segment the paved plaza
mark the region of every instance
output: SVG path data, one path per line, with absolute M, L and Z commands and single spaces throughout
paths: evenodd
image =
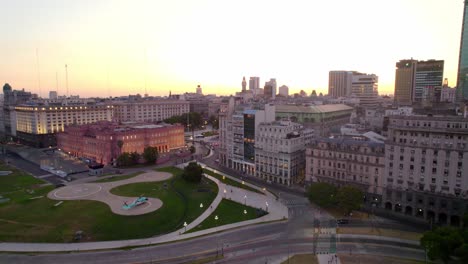
M 106 203 L 110 208 L 113 213 L 121 215 L 140 215 L 155 211 L 163 205 L 162 201 L 156 198 L 152 198 L 148 197 L 148 201 L 146 203 L 127 210 L 123 209 L 122 207 L 125 203 L 129 204 L 139 197 L 125 197 L 112 194 L 110 190 L 118 186 L 141 182 L 155 182 L 167 180 L 172 176 L 170 173 L 162 172 L 150 171 L 143 174 L 124 180 L 112 182 L 100 183 L 89 183 L 73 184 L 51 191 L 48 195 L 49 199 L 60 200 L 92 200 Z

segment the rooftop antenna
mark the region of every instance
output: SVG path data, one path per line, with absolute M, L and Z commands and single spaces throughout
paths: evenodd
M 40 72 L 39 61 L 38 52 L 38 48 L 36 48 L 36 57 L 37 73 L 38 89 L 39 93 L 39 97 L 41 97 L 41 93 L 40 76 Z
M 67 97 L 69 97 L 69 93 L 68 78 L 68 69 L 67 69 L 68 67 L 66 63 L 65 65 L 66 81 L 66 87 Z

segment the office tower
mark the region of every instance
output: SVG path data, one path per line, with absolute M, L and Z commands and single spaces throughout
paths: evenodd
M 260 88 L 259 84 L 260 86 L 260 78 L 258 77 L 250 77 L 249 84 L 249 90 L 255 91 L 259 89 Z
M 57 91 L 50 91 L 49 94 L 49 99 L 57 99 L 58 97 Z
M 246 90 L 246 82 L 245 77 L 244 75 L 242 82 L 242 92 L 245 92 Z
M 394 98 L 395 102 L 399 105 L 412 105 L 413 91 L 416 70 L 417 60 L 410 59 L 412 60 L 401 60 L 396 63 L 395 86 L 395 91 Z
M 285 97 L 288 97 L 289 93 L 289 89 L 288 86 L 284 85 L 283 85 L 279 87 L 279 94 Z
M 329 74 L 329 80 L 328 95 L 334 97 L 334 98 L 341 97 L 345 97 L 350 95 L 351 93 L 352 72 L 350 71 L 330 71 Z
M 196 94 L 202 95 L 202 89 L 200 85 L 198 85 L 196 89 Z
M 440 102 L 441 93 L 443 80 L 443 76 L 444 60 L 429 60 L 427 61 L 419 61 L 417 62 L 415 78 L 413 94 L 413 102 L 419 103 L 420 102 Z
M 463 19 L 462 26 L 461 39 L 460 43 L 459 60 L 458 70 L 457 85 L 457 101 L 463 101 L 468 100 L 468 32 L 466 32 L 468 29 L 467 21 L 468 2 L 465 0 L 464 5 Z
M 268 92 L 264 91 L 264 94 L 267 95 L 267 98 L 271 98 L 274 100 L 276 97 L 277 86 L 276 79 L 272 78 L 271 78 L 269 82 L 268 80 L 265 84 L 265 88 L 267 87 L 271 87 L 271 91 L 267 93 Z M 271 94 L 271 97 L 269 95 L 267 94 Z
M 351 89 L 351 93 L 357 96 L 360 101 L 360 105 L 365 106 L 376 106 L 378 102 L 377 103 L 378 95 L 378 77 L 374 74 L 367 74 L 363 73 L 353 72 L 352 79 Z
M 409 60 L 401 60 L 396 63 L 395 88 L 395 102 L 400 105 L 410 105 L 414 103 L 435 102 L 440 102 L 443 78 L 444 60 L 435 60 L 419 61 L 411 59 Z
M 265 99 L 273 99 L 273 89 L 272 85 L 268 84 L 268 82 L 267 82 L 264 87 L 264 95 Z

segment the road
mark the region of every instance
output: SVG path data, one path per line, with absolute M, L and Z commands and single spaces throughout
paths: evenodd
M 97 263 L 101 264 L 140 263 L 185 263 L 197 259 L 215 256 L 222 253 L 225 258 L 216 262 L 221 263 L 267 263 L 282 256 L 292 255 L 298 253 L 325 253 L 332 249 L 331 234 L 324 234 L 317 236 L 314 231 L 314 219 L 318 219 L 320 227 L 327 227 L 334 222 L 333 218 L 318 208 L 311 205 L 299 190 L 290 190 L 282 186 L 271 185 L 261 181 L 261 185 L 279 194 L 279 199 L 288 206 L 290 217 L 288 221 L 278 222 L 259 225 L 254 225 L 188 240 L 165 244 L 131 249 L 88 252 L 75 252 L 60 254 L 0 254 L 0 263 Z M 357 254 L 373 254 L 394 256 L 424 260 L 424 253 L 417 244 L 403 241 L 392 241 L 377 237 L 371 238 L 357 238 L 350 236 L 339 236 L 336 242 L 336 253 Z M 411 227 L 403 227 L 399 223 L 384 219 L 373 223 L 378 227 L 412 230 Z M 231 172 L 219 167 L 214 161 L 215 157 L 202 161 L 222 171 Z M 365 226 L 370 223 L 356 221 L 351 221 L 348 226 Z M 245 177 L 236 173 L 237 176 L 254 183 L 259 180 Z

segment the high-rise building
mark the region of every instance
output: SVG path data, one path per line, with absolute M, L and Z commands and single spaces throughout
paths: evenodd
M 49 99 L 50 99 L 54 100 L 58 98 L 58 96 L 57 91 L 50 91 L 49 94 Z
M 460 225 L 461 218 L 468 208 L 464 205 L 468 196 L 468 143 L 468 119 L 460 116 L 416 116 L 391 116 L 389 120 L 388 133 L 388 138 L 385 144 L 385 172 L 382 182 L 385 189 L 381 206 L 387 210 L 423 219 L 434 223 Z
M 255 91 L 259 89 L 260 87 L 260 78 L 258 77 L 250 77 L 249 84 L 249 90 Z
M 273 101 L 276 97 L 277 85 L 276 79 L 272 78 L 270 80 L 265 83 L 265 89 L 267 86 L 271 87 L 271 92 L 272 93 L 268 92 L 268 95 L 266 91 L 264 91 L 264 94 L 268 97 L 273 99 Z M 271 98 L 270 96 L 271 93 Z
M 444 60 L 429 60 L 427 61 L 418 61 L 416 68 L 415 79 L 413 93 L 413 102 L 419 103 L 420 102 L 440 102 L 441 93 L 443 80 L 443 76 Z
M 304 156 L 305 150 L 305 142 L 302 125 L 288 121 L 276 121 L 274 122 L 260 123 L 255 140 L 255 154 L 256 176 L 264 180 L 289 186 L 293 183 L 297 183 L 304 174 L 305 160 Z
M 279 87 L 279 94 L 285 97 L 288 97 L 289 93 L 289 89 L 288 86 L 284 85 L 283 85 Z
M 242 92 L 245 92 L 246 90 L 246 82 L 245 77 L 244 75 L 242 82 Z
M 198 85 L 196 89 L 196 94 L 201 95 L 202 95 L 202 89 L 200 85 Z
M 401 60 L 396 63 L 395 86 L 395 91 L 394 98 L 395 102 L 399 105 L 411 105 L 412 103 L 414 82 L 415 80 L 416 67 L 417 61 L 412 59 L 410 60 Z
M 264 98 L 268 100 L 269 99 L 273 99 L 273 89 L 272 85 L 268 84 L 268 82 L 267 82 L 264 87 Z
M 401 60 L 396 63 L 395 88 L 395 102 L 400 105 L 410 105 L 414 103 L 436 102 L 440 102 L 442 89 L 444 60 L 435 60 L 419 61 L 411 59 L 409 60 Z
M 340 97 L 345 97 L 350 95 L 351 93 L 352 72 L 350 71 L 330 71 L 329 74 L 329 80 L 328 95 L 335 98 Z
M 460 46 L 459 57 L 458 73 L 457 82 L 457 101 L 461 101 L 468 100 L 468 31 L 468 17 L 467 19 L 468 11 L 468 3 L 466 0 L 464 3 L 464 9 L 462 27 Z
M 352 79 L 351 89 L 351 93 L 355 95 L 360 101 L 360 105 L 368 107 L 372 107 L 377 105 L 378 101 L 377 102 L 378 96 L 378 77 L 374 74 L 367 74 L 363 73 L 353 72 Z

